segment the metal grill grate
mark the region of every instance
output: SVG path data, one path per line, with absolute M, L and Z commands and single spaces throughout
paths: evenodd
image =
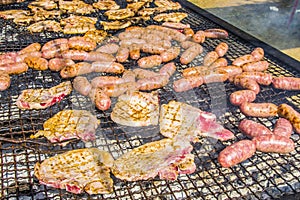
M 76 195 L 69 193 L 64 190 L 55 189 L 39 184 L 37 179 L 33 175 L 33 168 L 36 162 L 40 162 L 47 158 L 69 150 L 86 147 L 96 147 L 108 151 L 116 158 L 133 148 L 162 138 L 157 126 L 141 128 L 130 128 L 118 125 L 111 121 L 110 117 L 111 109 L 103 112 L 94 109 L 88 99 L 74 92 L 69 97 L 45 110 L 21 111 L 16 107 L 15 102 L 22 90 L 29 88 L 45 88 L 54 86 L 63 81 L 57 72 L 30 70 L 26 73 L 12 76 L 12 84 L 10 89 L 0 93 L 0 142 L 1 152 L 0 169 L 1 173 L 0 178 L 1 198 L 6 199 L 134 199 L 237 199 L 273 199 L 288 194 L 294 194 L 300 191 L 300 142 L 299 135 L 293 134 L 292 138 L 296 144 L 296 151 L 287 155 L 259 153 L 241 164 L 229 169 L 221 168 L 217 161 L 218 152 L 234 141 L 222 142 L 207 138 L 202 138 L 200 143 L 194 144 L 195 162 L 197 166 L 196 172 L 190 175 L 180 175 L 177 181 L 164 181 L 157 179 L 133 182 L 127 182 L 114 178 L 114 193 L 106 195 L 95 195 L 89 196 L 85 194 Z M 178 94 L 171 89 L 172 80 L 169 85 L 159 90 L 161 104 L 166 103 L 172 99 L 188 103 L 203 110 L 215 113 L 224 126 L 236 134 L 236 141 L 246 138 L 237 128 L 240 121 L 245 117 L 237 107 L 231 105 L 228 100 L 228 96 L 238 89 L 231 83 L 203 85 L 196 89 Z M 69 108 L 78 108 L 90 110 L 101 120 L 101 124 L 97 131 L 97 137 L 96 141 L 86 143 L 74 141 L 64 147 L 49 145 L 45 139 L 30 140 L 29 135 L 41 129 L 44 121 L 60 111 Z M 0 50 L 4 52 L 9 51 L 16 51 L 34 42 L 44 43 L 50 40 L 61 37 L 71 37 L 60 34 L 46 32 L 31 35 L 22 27 L 17 27 L 11 22 L 0 19 L 2 26 Z M 227 40 L 215 39 L 209 39 L 203 44 L 204 54 L 187 66 L 180 65 L 177 59 L 176 64 L 179 72 L 188 67 L 194 65 L 200 64 L 206 52 L 212 51 L 219 42 L 226 41 L 230 47 L 225 57 L 229 62 L 242 55 L 249 53 L 256 46 L 228 29 L 230 36 Z M 287 103 L 294 106 L 299 111 L 300 95 L 296 92 L 277 90 L 271 87 L 262 86 L 256 100 L 258 102 Z M 189 13 L 189 17 L 183 21 L 189 23 L 194 30 L 223 27 L 224 24 L 217 23 L 212 21 L 192 6 L 183 1 L 185 6 L 182 10 Z M 275 76 L 279 75 L 300 77 L 300 73 L 294 68 L 267 51 L 265 58 L 271 65 L 268 71 Z M 253 118 L 270 128 L 274 126 L 275 118 Z M 27 2 L 21 4 L 5 6 L 0 9 L 26 8 Z M 128 68 L 137 64 L 131 61 L 124 65 Z M 99 19 L 103 18 L 101 13 L 96 14 Z M 178 78 L 179 73 L 171 79 Z M 113 99 L 113 105 L 117 99 Z

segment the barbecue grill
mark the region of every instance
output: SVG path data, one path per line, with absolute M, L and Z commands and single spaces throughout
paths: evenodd
M 193 144 L 194 148 L 192 152 L 195 156 L 195 162 L 197 166 L 195 173 L 188 175 L 180 175 L 176 181 L 167 181 L 156 178 L 151 180 L 131 182 L 122 181 L 114 177 L 114 193 L 102 195 L 72 194 L 68 192 L 39 184 L 33 173 L 34 164 L 55 155 L 69 150 L 87 147 L 95 147 L 110 152 L 115 159 L 131 149 L 151 141 L 162 139 L 157 126 L 138 128 L 130 128 L 116 124 L 110 118 L 111 109 L 103 112 L 95 109 L 89 99 L 74 92 L 62 101 L 44 110 L 19 110 L 14 103 L 22 90 L 30 88 L 48 88 L 56 85 L 63 81 L 58 72 L 29 70 L 28 72 L 18 75 L 13 75 L 11 87 L 7 90 L 0 93 L 0 169 L 1 173 L 0 178 L 1 198 L 9 200 L 16 199 L 175 199 L 269 199 L 280 198 L 287 195 L 294 195 L 300 192 L 300 140 L 299 135 L 293 133 L 292 138 L 296 145 L 295 151 L 286 155 L 281 155 L 274 153 L 263 153 L 257 152 L 253 157 L 242 163 L 228 169 L 221 167 L 217 161 L 218 153 L 228 145 L 236 141 L 247 138 L 237 128 L 240 121 L 245 117 L 236 106 L 231 105 L 228 99 L 229 95 L 239 89 L 230 82 L 209 84 L 180 94 L 173 91 L 171 86 L 172 82 L 159 91 L 160 103 L 166 103 L 172 99 L 188 103 L 201 109 L 216 114 L 220 123 L 237 135 L 235 140 L 223 142 L 208 138 L 202 138 L 199 143 Z M 265 58 L 270 64 L 268 72 L 276 76 L 289 76 L 300 77 L 300 65 L 297 61 L 216 17 L 186 1 L 181 0 L 182 10 L 190 15 L 182 23 L 189 23 L 194 30 L 213 28 L 223 28 L 229 32 L 229 39 L 207 39 L 203 45 L 204 53 L 187 66 L 179 64 L 179 60 L 175 60 L 179 72 L 190 66 L 200 64 L 205 54 L 213 49 L 222 41 L 228 42 L 230 48 L 225 57 L 229 62 L 242 55 L 249 53 L 256 47 L 262 47 L 265 51 Z M 61 110 L 78 108 L 90 110 L 102 121 L 97 131 L 96 141 L 84 143 L 75 139 L 64 147 L 48 143 L 45 139 L 37 139 L 31 140 L 29 136 L 43 127 L 43 122 Z M 17 26 L 10 21 L 0 19 L 2 26 L 0 37 L 0 52 L 17 51 L 34 42 L 44 43 L 53 39 L 72 36 L 59 33 L 46 32 L 30 34 L 24 27 Z M 296 91 L 288 91 L 278 90 L 270 86 L 261 86 L 261 91 L 256 97 L 256 102 L 271 102 L 276 104 L 287 103 L 300 112 L 300 94 Z M 271 118 L 251 118 L 273 129 L 277 117 Z M 27 9 L 28 1 L 20 4 L 3 5 L 0 10 L 11 9 Z M 106 19 L 101 12 L 91 14 L 102 20 Z M 133 60 L 124 64 L 126 68 L 136 65 Z M 141 25 L 154 24 L 152 20 Z M 118 5 L 124 5 L 124 2 L 118 1 Z M 171 79 L 178 79 L 179 73 Z M 118 34 L 117 30 L 110 34 Z M 113 99 L 112 105 L 117 101 Z M 90 79 L 94 75 L 88 75 Z

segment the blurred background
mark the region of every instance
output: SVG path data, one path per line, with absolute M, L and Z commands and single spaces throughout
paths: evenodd
M 229 1 L 219 0 L 189 0 L 189 1 L 206 10 L 227 22 L 263 41 L 299 61 L 300 61 L 300 7 L 298 1 L 300 0 L 233 0 Z

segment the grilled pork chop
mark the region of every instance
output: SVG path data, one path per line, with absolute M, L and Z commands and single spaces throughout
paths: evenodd
M 167 104 L 164 104 L 161 106 L 159 123 L 160 121 L 160 130 L 161 134 L 167 137 L 172 138 L 177 135 L 181 135 L 187 137 L 191 140 L 197 140 L 197 135 L 202 136 L 206 136 L 218 139 L 224 141 L 234 138 L 234 134 L 230 131 L 226 129 L 222 126 L 216 121 L 216 117 L 213 113 L 206 112 L 182 102 L 171 101 Z
M 194 155 L 190 153 L 193 148 L 191 144 L 186 140 L 177 137 L 172 139 L 166 138 L 158 141 L 147 143 L 134 149 L 124 154 L 115 161 L 111 169 L 113 174 L 118 178 L 123 180 L 132 181 L 141 180 L 145 180 L 156 177 L 158 174 L 161 179 L 173 180 L 177 179 L 178 174 L 190 174 L 194 172 L 196 168 L 194 161 Z
M 69 95 L 72 91 L 72 85 L 70 81 L 65 81 L 67 82 L 63 82 L 58 85 L 51 88 L 45 89 L 31 89 L 23 90 L 21 94 L 18 98 L 16 102 L 16 105 L 21 109 L 44 109 L 56 103 L 61 101 L 65 96 Z
M 159 110 L 159 103 L 158 96 L 157 92 L 148 93 L 144 92 L 131 92 L 133 93 L 120 95 L 117 102 L 115 105 L 111 114 L 111 118 L 113 121 L 122 125 L 138 127 L 136 126 L 143 126 L 156 125 L 158 124 Z
M 74 138 L 82 139 L 84 141 L 88 141 L 95 140 L 95 133 L 98 126 L 100 122 L 97 118 L 88 111 L 82 110 L 63 110 L 54 115 L 53 117 L 45 121 L 44 126 L 43 124 L 44 130 L 39 131 L 34 135 L 31 136 L 31 138 L 36 138 L 42 136 L 46 137 L 51 142 L 59 142 Z M 63 145 L 66 143 L 62 144 Z
M 98 194 L 109 193 L 113 191 L 113 181 L 110 176 L 110 168 L 113 163 L 113 159 L 111 155 L 106 151 L 102 151 L 96 148 L 88 148 L 86 149 L 79 149 L 66 152 L 47 159 L 40 163 L 36 163 L 34 170 L 34 175 L 38 178 L 40 183 L 49 186 L 62 189 L 65 189 L 70 192 L 78 194 L 85 191 L 89 194 Z

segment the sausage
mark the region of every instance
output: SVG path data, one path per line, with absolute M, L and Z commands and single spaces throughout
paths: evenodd
M 277 115 L 277 111 L 278 109 L 277 105 L 276 105 L 272 103 L 253 103 L 245 102 L 240 105 L 240 109 L 243 114 L 247 116 L 256 117 L 272 117 Z
M 279 116 L 284 118 L 290 121 L 293 127 L 297 133 L 300 133 L 300 113 L 298 112 L 292 107 L 287 104 L 282 104 L 278 106 L 278 114 Z
M 91 99 L 95 104 L 96 108 L 98 108 L 100 110 L 104 111 L 109 109 L 111 105 L 111 100 L 109 96 L 100 88 L 94 88 L 90 91 L 89 96 Z
M 259 61 L 263 59 L 264 57 L 264 50 L 262 48 L 258 47 L 254 49 L 251 53 L 251 54 L 254 58 L 255 61 Z
M 257 61 L 253 62 L 247 63 L 243 65 L 242 66 L 243 71 L 248 72 L 252 72 L 256 71 L 261 72 L 267 70 L 269 66 L 269 62 L 265 61 Z
M 162 26 L 176 29 L 181 29 L 190 28 L 190 25 L 189 24 L 185 24 L 178 22 L 164 22 L 163 21 Z
M 27 71 L 28 69 L 28 65 L 26 63 L 22 62 L 19 62 L 15 63 L 8 64 L 2 65 L 0 65 L 0 71 L 4 71 L 10 75 L 15 74 L 20 74 Z
M 45 58 L 29 56 L 25 58 L 24 61 L 28 66 L 29 67 L 36 70 L 44 70 L 48 69 L 48 60 L 45 59 Z
M 250 90 L 238 90 L 240 91 L 236 91 L 230 94 L 230 99 L 229 97 L 231 104 L 238 106 L 240 106 L 242 103 L 247 102 L 253 102 L 256 98 L 256 93 L 254 91 Z
M 129 93 L 137 90 L 138 88 L 138 84 L 135 82 L 125 82 L 123 83 L 111 85 L 107 85 L 102 88 L 103 91 L 110 97 L 117 97 L 125 93 L 125 92 L 129 92 Z
M 205 66 L 209 66 L 219 58 L 219 56 L 216 51 L 213 51 L 209 52 L 204 56 L 203 61 L 203 65 Z
M 125 82 L 135 82 L 136 75 L 135 74 L 132 70 L 125 70 L 122 76 L 122 78 L 124 81 Z
M 179 79 L 173 82 L 173 88 L 175 92 L 180 92 L 187 91 L 194 88 L 198 87 L 203 84 L 203 78 L 200 76 L 190 76 L 188 77 Z
M 202 76 L 205 84 L 219 82 L 224 82 L 228 79 L 228 75 L 225 71 L 225 73 L 221 72 L 216 72 L 212 71 L 212 72 L 206 75 Z
M 10 64 L 18 62 L 22 62 L 23 60 L 20 59 L 20 55 L 16 52 L 6 52 L 8 53 L 1 54 L 0 57 L 0 65 L 3 65 Z
M 208 73 L 209 72 L 211 71 L 207 68 L 209 67 L 203 66 L 196 66 L 194 67 L 190 67 L 183 70 L 182 73 L 183 77 L 196 76 L 204 75 Z
M 101 61 L 112 62 L 116 61 L 116 59 L 113 55 L 105 53 L 92 51 L 90 53 L 89 51 L 85 59 L 87 61 Z
M 173 46 L 175 47 L 172 47 L 161 53 L 160 55 L 162 59 L 162 62 L 168 62 L 175 59 L 180 53 L 180 47 Z
M 257 95 L 260 91 L 260 87 L 258 83 L 253 79 L 248 78 L 240 77 L 240 75 L 236 75 L 238 76 L 235 76 L 233 81 L 234 85 L 235 85 L 242 88 L 254 91 Z
M 213 70 L 220 67 L 224 67 L 227 66 L 228 63 L 226 59 L 224 58 L 218 58 L 217 60 L 212 63 L 209 67 L 210 70 Z
M 122 40 L 134 38 L 140 38 L 140 37 L 142 33 L 142 31 L 134 30 L 130 30 L 132 31 L 127 31 L 121 32 L 118 36 L 119 39 Z
M 93 87 L 95 88 L 99 87 L 103 87 L 107 85 L 119 84 L 124 82 L 124 79 L 119 77 L 113 76 L 100 76 L 93 78 L 91 81 L 92 88 Z
M 128 58 L 129 56 L 129 49 L 127 47 L 121 46 L 118 50 L 116 56 L 116 60 L 121 63 L 125 62 Z
M 292 152 L 295 148 L 295 144 L 292 140 L 287 137 L 282 136 L 273 134 L 269 135 L 263 135 L 255 137 L 252 140 L 255 144 L 257 150 L 262 152 L 271 153 L 280 153 L 284 154 Z
M 62 58 L 67 59 L 69 59 L 77 61 L 83 60 L 87 60 L 87 58 L 89 55 L 89 53 L 85 51 L 81 50 L 67 50 L 61 53 Z
M 218 157 L 218 161 L 222 167 L 227 167 L 225 168 L 231 167 L 244 161 L 253 156 L 256 150 L 256 147 L 254 142 L 250 140 L 241 140 L 239 141 L 234 143 L 228 146 L 220 152 L 219 156 Z
M 68 43 L 68 45 L 70 49 L 74 49 L 86 51 L 91 51 L 95 49 L 97 44 L 96 43 L 96 42 L 86 37 L 76 36 L 69 38 Z
M 4 71 L 0 71 L 0 91 L 3 91 L 10 87 L 11 81 L 9 74 Z
M 187 40 L 182 42 L 181 41 L 180 46 L 185 49 L 186 49 L 196 44 L 197 44 L 197 43 Z
M 256 72 L 243 72 L 240 76 L 245 78 L 249 78 L 255 80 L 257 83 L 262 85 L 266 85 L 266 86 L 271 84 L 272 82 L 273 76 L 271 74 L 262 72 L 258 72 L 254 71 Z
M 206 38 L 205 35 L 204 31 L 200 30 L 198 31 L 194 34 L 192 38 L 194 42 L 199 43 L 204 43 Z
M 107 44 L 106 44 L 102 46 L 101 46 L 97 49 L 96 50 L 96 51 L 109 54 L 114 54 L 118 52 L 119 47 L 120 46 L 114 43 L 109 43 Z
M 293 127 L 291 123 L 287 119 L 283 118 L 280 118 L 276 121 L 275 126 L 273 132 L 274 134 L 283 136 L 288 137 L 290 137 L 293 131 Z
M 226 30 L 222 29 L 218 29 L 212 28 L 214 29 L 208 29 L 204 30 L 204 33 L 205 37 L 209 38 L 213 38 L 226 39 L 228 36 L 228 32 Z
M 222 57 L 227 53 L 228 49 L 229 48 L 227 43 L 223 42 L 219 43 L 215 49 L 215 50 L 220 58 L 221 57 Z
M 19 61 L 22 62 L 24 61 L 26 57 L 30 56 L 37 57 L 42 57 L 42 53 L 38 51 L 34 51 L 30 52 L 24 53 L 18 56 L 17 60 L 21 60 Z
M 162 67 L 159 71 L 159 74 L 164 75 L 170 76 L 168 77 L 170 78 L 176 71 L 176 67 L 174 63 L 175 62 L 172 62 L 168 63 L 163 66 Z
M 42 46 L 41 51 L 45 51 L 53 48 L 56 48 L 56 46 L 60 46 L 64 44 L 68 45 L 66 44 L 68 44 L 68 39 L 64 38 L 58 38 L 60 39 L 55 39 L 50 41 L 46 43 Z
M 64 78 L 70 78 L 81 75 L 93 72 L 93 70 L 91 64 L 86 62 L 81 62 L 68 66 L 64 67 L 60 72 L 61 77 Z
M 262 124 L 259 123 L 252 120 L 244 119 L 240 122 L 240 123 L 238 127 L 241 132 L 248 136 L 252 138 L 255 137 L 262 135 L 271 134 L 273 134 L 273 132 L 268 128 Z
M 300 78 L 294 77 L 286 77 L 280 76 L 282 77 L 273 77 L 272 83 L 273 87 L 277 89 L 290 90 L 300 90 Z
M 138 60 L 140 57 L 140 49 L 141 49 L 139 45 L 135 44 L 132 44 L 129 48 L 129 54 L 130 58 L 134 60 Z
M 133 44 L 137 44 L 141 45 L 147 43 L 144 39 L 135 38 L 131 38 L 129 39 L 121 40 L 119 44 L 121 46 L 129 46 Z
M 153 56 L 149 56 L 141 58 L 138 61 L 138 66 L 142 68 L 152 68 L 156 66 L 158 66 L 162 63 L 162 59 L 161 56 L 157 55 L 151 55 Z
M 156 54 L 160 54 L 164 52 L 165 50 L 166 52 L 166 50 L 162 45 L 150 43 L 145 43 L 147 44 L 143 44 L 141 48 L 142 51 L 146 53 Z
M 161 46 L 166 49 L 168 49 L 172 47 L 172 45 L 171 41 L 167 40 L 156 40 L 154 41 L 150 41 L 151 43 L 157 45 Z
M 180 57 L 180 61 L 182 64 L 186 64 L 190 63 L 193 59 L 203 52 L 203 48 L 200 44 L 196 44 L 192 46 L 185 50 Z
M 92 88 L 92 86 L 86 77 L 80 76 L 78 76 L 74 78 L 73 83 L 73 87 L 76 91 L 85 96 L 87 96 L 90 92 Z
M 74 61 L 70 59 L 56 58 L 51 58 L 53 59 L 49 60 L 48 66 L 51 71 L 59 71 L 65 67 L 68 66 L 75 64 L 75 62 Z
M 57 57 L 58 58 L 62 57 L 62 51 L 63 53 L 62 49 L 61 48 L 57 47 L 58 48 L 53 48 L 42 51 L 42 57 L 46 59 L 49 59 Z M 67 49 L 63 49 L 65 51 L 69 50 Z
M 237 75 L 242 73 L 242 68 L 237 66 L 230 65 L 228 66 L 222 67 L 221 70 L 222 70 L 226 72 L 227 72 L 228 75 L 229 77 L 230 82 L 232 78 Z
M 174 29 L 169 28 L 157 25 L 150 25 L 146 27 L 148 28 L 146 29 L 152 29 L 163 32 L 164 33 L 168 35 L 174 40 L 179 41 L 177 42 L 182 42 L 186 40 L 187 39 L 187 35 L 186 37 L 183 33 L 181 33 L 178 31 Z
M 247 63 L 253 62 L 256 61 L 254 57 L 250 54 L 246 54 L 246 55 L 241 56 L 235 59 L 232 63 L 232 65 L 239 66 L 241 66 Z
M 155 42 L 163 40 L 160 36 L 159 38 L 159 35 L 152 33 L 148 31 L 145 31 L 144 34 L 141 35 L 140 39 L 142 39 L 146 41 L 146 43 L 151 43 L 155 41 Z
M 188 38 L 192 38 L 194 35 L 195 34 L 192 28 L 184 28 L 183 30 L 184 36 L 185 34 Z
M 119 63 L 115 62 L 95 61 L 97 62 L 93 62 L 91 66 L 93 72 L 97 72 L 114 73 L 119 74 L 123 73 L 125 69 L 123 65 Z
M 161 88 L 166 85 L 167 85 L 169 81 L 169 77 L 166 75 L 160 75 L 151 77 L 148 78 L 140 79 L 137 81 L 138 87 L 140 90 L 151 90 Z
M 137 79 L 141 79 L 148 78 L 155 76 L 157 76 L 160 74 L 153 71 L 143 69 L 139 68 L 137 68 L 133 70 L 134 73 Z
M 18 52 L 21 56 L 21 54 L 29 53 L 33 52 L 40 51 L 41 47 L 41 44 L 36 42 L 37 43 L 33 43 L 22 49 Z

